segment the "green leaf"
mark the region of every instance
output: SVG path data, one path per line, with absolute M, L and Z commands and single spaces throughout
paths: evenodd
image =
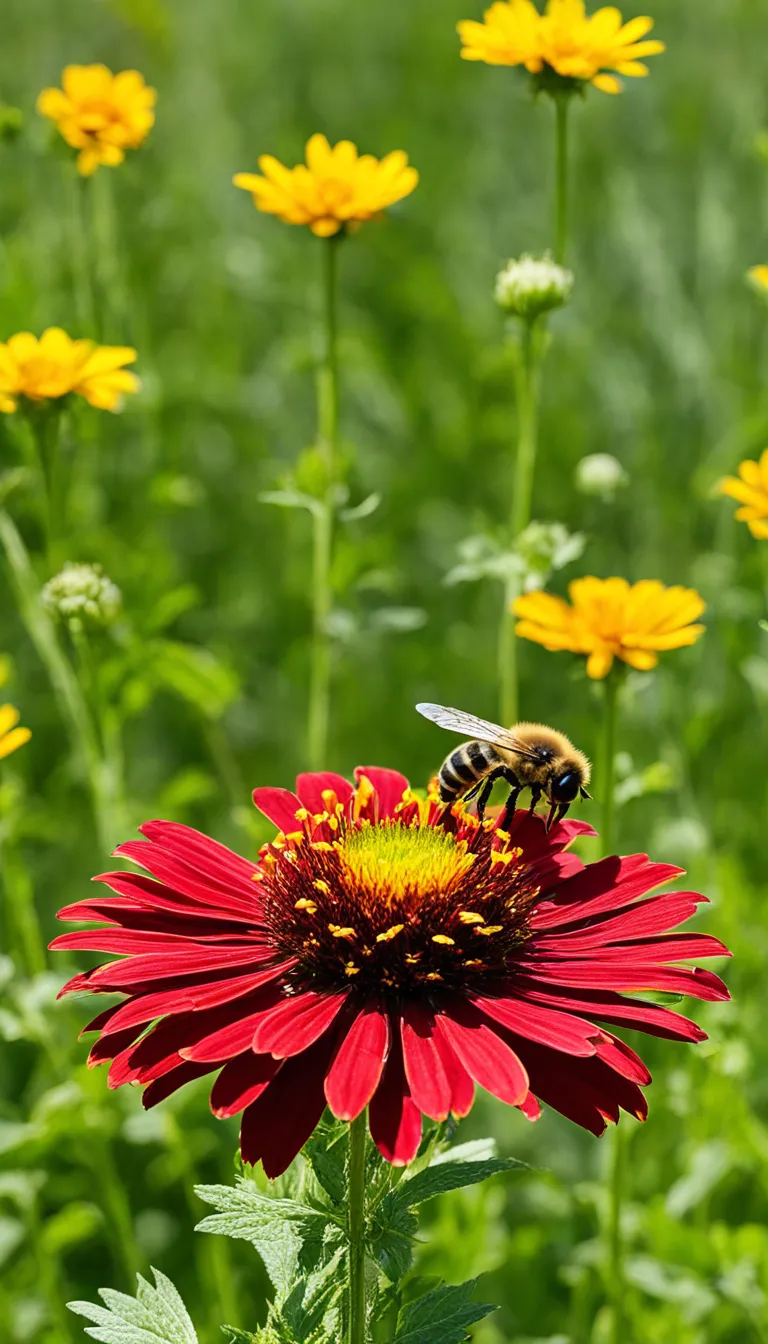
M 322 501 L 308 494 L 294 490 L 262 491 L 258 497 L 260 502 L 284 508 L 304 509 L 317 516 L 321 516 L 324 509 Z
M 357 505 L 352 507 L 345 508 L 341 510 L 339 516 L 343 522 L 351 522 L 364 519 L 372 515 L 378 508 L 381 502 L 381 495 L 375 492 L 370 494 Z
M 346 1188 L 345 1177 L 347 1126 L 339 1121 L 322 1119 L 302 1151 L 318 1182 L 335 1205 L 344 1202 Z
M 524 1169 L 526 1164 L 512 1158 L 487 1157 L 482 1159 L 462 1160 L 459 1148 L 439 1155 L 433 1159 L 429 1166 L 409 1179 L 403 1179 L 392 1193 L 391 1197 L 412 1207 L 445 1192 L 481 1182 L 487 1178 L 504 1171 Z M 471 1148 L 472 1144 L 461 1147 Z
M 99 1291 L 105 1307 L 79 1300 L 66 1304 L 73 1313 L 83 1316 L 94 1324 L 84 1329 L 87 1335 L 103 1344 L 198 1344 L 197 1334 L 180 1296 L 171 1281 L 159 1271 L 153 1268 L 155 1283 L 154 1287 L 139 1274 L 136 1298 L 107 1288 Z
M 373 1257 L 390 1280 L 395 1283 L 404 1276 L 410 1268 L 413 1256 L 413 1241 L 418 1228 L 418 1220 L 406 1201 L 398 1201 L 393 1197 L 396 1192 L 390 1192 L 375 1209 L 368 1225 L 369 1248 Z
M 404 1307 L 399 1314 L 398 1323 L 394 1344 L 461 1344 L 466 1337 L 467 1328 L 496 1309 L 494 1304 L 476 1303 L 471 1300 L 477 1281 L 473 1279 L 462 1285 L 453 1286 L 443 1285 Z
M 151 662 L 150 669 L 157 680 L 196 708 L 207 718 L 215 721 L 237 697 L 239 689 L 238 681 L 234 671 L 208 650 L 200 647 L 173 641 L 159 641 L 146 647 Z
M 231 1325 L 224 1324 L 221 1327 L 222 1332 L 227 1336 L 227 1344 L 267 1344 L 267 1341 L 272 1341 L 274 1337 L 265 1331 L 255 1334 Z
M 240 1179 L 237 1186 L 195 1186 L 195 1192 L 203 1201 L 214 1206 L 220 1212 L 207 1216 L 195 1230 L 225 1235 L 250 1241 L 261 1256 L 270 1279 L 278 1294 L 283 1296 L 289 1293 L 294 1284 L 304 1243 L 308 1240 L 321 1241 L 327 1222 L 327 1214 L 289 1199 L 272 1199 L 258 1192 L 250 1182 Z
M 182 585 L 165 593 L 152 607 L 146 619 L 146 629 L 153 633 L 158 633 L 165 629 L 181 616 L 199 604 L 201 599 L 200 590 L 192 583 Z
M 103 1219 L 100 1211 L 95 1205 L 82 1201 L 76 1201 L 66 1205 L 47 1219 L 42 1230 L 40 1240 L 45 1254 L 56 1256 L 69 1248 L 93 1237 L 102 1224 Z

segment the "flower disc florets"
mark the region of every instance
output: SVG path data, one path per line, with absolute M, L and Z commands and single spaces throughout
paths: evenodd
M 573 273 L 555 262 L 547 252 L 540 258 L 526 253 L 516 260 L 511 260 L 497 276 L 495 287 L 495 299 L 499 306 L 508 313 L 530 321 L 544 313 L 564 305 L 570 297 L 574 280 Z
M 483 986 L 502 975 L 509 959 L 527 936 L 527 913 L 538 891 L 509 836 L 458 810 L 437 827 L 429 822 L 429 813 L 442 811 L 436 799 L 423 805 L 414 800 L 401 803 L 398 818 L 355 825 L 346 820 L 342 804 L 333 801 L 328 823 L 337 822 L 334 841 L 313 842 L 308 835 L 294 835 L 285 849 L 267 857 L 268 871 L 262 885 L 266 923 L 282 955 L 297 959 L 293 975 L 298 985 L 384 994 L 391 998 L 429 996 L 439 999 L 441 992 Z
M 121 610 L 122 596 L 117 586 L 103 573 L 100 565 L 68 562 L 60 573 L 46 583 L 41 594 L 43 606 L 50 614 L 63 620 L 72 629 L 96 629 L 105 628 L 114 622 Z

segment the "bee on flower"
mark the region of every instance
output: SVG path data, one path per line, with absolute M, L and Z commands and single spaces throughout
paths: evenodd
M 155 121 L 156 90 L 145 83 L 144 77 L 133 69 L 114 74 L 103 64 L 69 65 L 63 71 L 61 88 L 50 87 L 42 90 L 37 102 L 38 111 L 54 123 L 67 144 L 78 151 L 77 166 L 82 176 L 91 176 L 101 165 L 113 167 L 124 162 L 126 150 L 138 148 L 146 138 Z
M 741 506 L 735 513 L 737 520 L 746 522 L 751 533 L 757 539 L 768 539 L 768 449 L 765 449 L 758 461 L 747 459 L 741 462 L 738 469 L 738 477 L 727 476 L 719 484 L 719 492 L 738 501 Z
M 706 607 L 697 591 L 680 586 L 666 587 L 658 581 L 646 580 L 630 585 L 625 579 L 585 577 L 569 584 L 570 602 L 542 591 L 525 594 L 515 600 L 512 610 L 518 618 L 516 634 L 541 645 L 548 650 L 566 650 L 587 656 L 586 674 L 592 679 L 601 680 L 608 676 L 616 658 L 637 670 L 650 670 L 656 666 L 659 652 L 694 644 L 706 627 L 696 623 Z
M 653 27 L 653 19 L 640 16 L 625 23 L 616 7 L 605 7 L 588 16 L 583 0 L 548 0 L 542 15 L 531 0 L 496 0 L 485 12 L 483 22 L 464 20 L 457 25 L 462 44 L 461 56 L 465 59 L 494 65 L 523 66 L 545 87 L 568 89 L 572 91 L 590 84 L 604 92 L 615 94 L 621 92 L 621 83 L 612 72 L 631 77 L 649 74 L 643 58 L 663 52 L 666 44 L 657 40 L 643 40 Z
M 45 330 L 40 338 L 28 332 L 19 332 L 0 344 L 0 412 L 14 413 L 24 401 L 34 404 L 59 401 L 71 394 L 82 396 L 91 406 L 112 411 L 119 410 L 124 395 L 135 393 L 140 389 L 137 375 L 123 367 L 137 359 L 137 352 L 130 347 L 102 346 L 92 341 L 72 339 L 63 329 L 54 327 Z
M 233 177 L 234 185 L 251 193 L 256 209 L 275 215 L 286 223 L 307 226 L 317 237 L 331 237 L 378 217 L 387 208 L 407 196 L 415 189 L 419 179 L 417 170 L 408 164 L 408 157 L 402 150 L 393 151 L 380 160 L 369 154 L 361 155 L 352 141 L 342 140 L 332 147 L 324 135 L 315 133 L 306 144 L 305 163 L 289 169 L 271 155 L 262 155 L 259 160 L 261 175 L 242 171 Z

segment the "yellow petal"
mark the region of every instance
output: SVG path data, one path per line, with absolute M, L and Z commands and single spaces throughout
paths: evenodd
M 609 94 L 616 95 L 620 94 L 622 90 L 622 86 L 619 80 L 607 73 L 601 73 L 594 76 L 591 81 L 592 85 L 599 90 Z
M 4 736 L 19 723 L 20 716 L 18 709 L 10 704 L 6 704 L 0 707 L 0 737 Z
M 0 759 L 6 757 L 28 742 L 31 737 L 31 732 L 28 728 L 20 727 L 15 729 L 0 739 Z

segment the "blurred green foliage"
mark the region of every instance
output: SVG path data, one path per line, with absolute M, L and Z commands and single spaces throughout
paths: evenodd
M 398 766 L 420 784 L 435 768 L 446 744 L 411 708 L 430 698 L 493 717 L 498 586 L 489 580 L 446 586 L 471 537 L 501 538 L 515 429 L 511 359 L 491 296 L 495 272 L 509 256 L 550 244 L 552 108 L 533 104 L 518 73 L 461 63 L 454 24 L 475 11 L 463 1 L 235 0 L 27 0 L 4 10 L 0 94 L 9 133 L 0 140 L 0 336 L 55 324 L 90 335 L 77 306 L 75 195 L 68 155 L 34 111 L 35 96 L 71 61 L 139 68 L 159 92 L 157 124 L 146 146 L 98 186 L 88 260 L 100 284 L 102 338 L 137 345 L 144 392 L 118 418 L 80 407 L 67 424 L 66 463 L 72 484 L 64 559 L 98 562 L 123 592 L 124 617 L 100 651 L 102 685 L 118 704 L 128 778 L 118 841 L 151 814 L 187 821 L 250 853 L 264 835 L 247 795 L 255 784 L 288 784 L 304 762 L 310 538 L 305 512 L 265 504 L 313 440 L 320 244 L 256 212 L 230 180 L 266 150 L 295 163 L 315 129 L 378 154 L 402 146 L 422 173 L 417 193 L 343 246 L 341 306 L 342 424 L 353 506 L 379 493 L 381 506 L 345 523 L 336 554 L 336 662 L 330 767 L 349 772 L 360 760 Z M 648 1125 L 632 1127 L 627 1235 L 632 1339 L 641 1344 L 741 1344 L 768 1338 L 768 1143 L 764 1006 L 768 693 L 767 547 L 754 541 L 712 485 L 768 441 L 768 311 L 742 281 L 747 266 L 766 259 L 765 8 L 755 0 L 657 0 L 653 13 L 669 51 L 615 100 L 594 92 L 575 108 L 572 162 L 574 302 L 553 320 L 533 516 L 586 536 L 586 550 L 554 582 L 588 572 L 693 584 L 708 601 L 708 635 L 694 648 L 665 656 L 657 673 L 632 677 L 621 735 L 621 846 L 685 865 L 714 904 L 699 920 L 733 947 L 733 1003 L 696 1010 L 712 1039 L 696 1050 L 653 1040 L 642 1048 L 655 1072 Z M 247 1327 L 264 1318 L 265 1277 L 246 1249 L 192 1233 L 203 1212 L 193 1182 L 231 1179 L 237 1127 L 211 1119 L 202 1085 L 145 1116 L 129 1088 L 111 1094 L 74 1039 L 89 1009 L 53 999 L 67 972 L 61 955 L 52 969 L 7 916 L 33 896 L 46 942 L 56 913 L 107 862 L 47 674 L 16 613 L 13 587 L 4 575 L 0 648 L 14 659 L 11 697 L 34 732 L 31 745 L 2 765 L 4 951 L 0 1013 L 0 1335 L 11 1344 L 67 1344 L 84 1328 L 60 1306 L 157 1263 L 177 1283 L 206 1344 L 222 1318 Z M 474 1332 L 481 1344 L 602 1344 L 606 1147 L 548 1112 L 537 1125 L 484 1102 L 465 1126 L 468 1136 L 492 1128 L 504 1153 L 525 1158 L 532 1171 L 433 1203 L 417 1269 L 456 1282 L 487 1271 L 481 1292 L 502 1310 Z M 556 723 L 594 754 L 601 703 L 576 660 L 525 645 L 520 651 L 524 714 Z M 0 417 L 5 500 L 47 580 L 19 425 Z M 577 493 L 573 480 L 581 457 L 612 453 L 629 479 L 612 500 Z

